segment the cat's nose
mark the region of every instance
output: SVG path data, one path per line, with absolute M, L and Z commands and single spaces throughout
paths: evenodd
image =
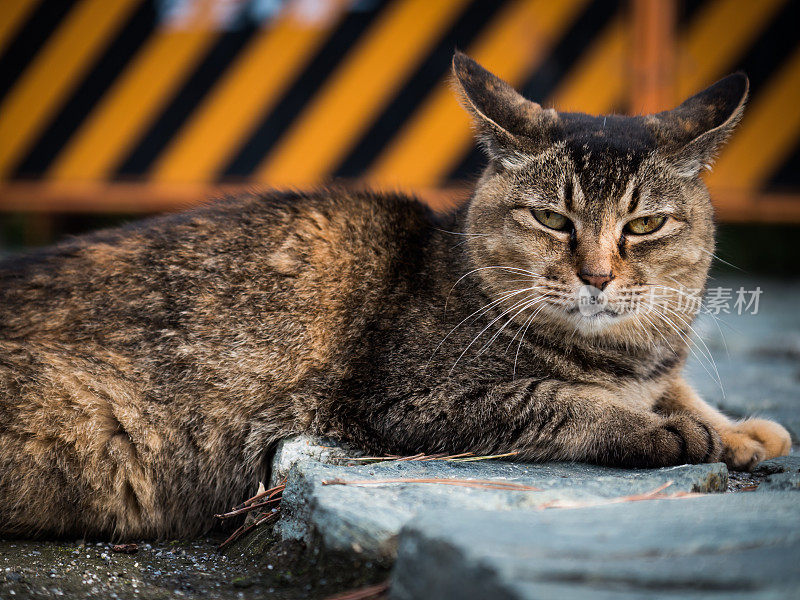
M 600 273 L 593 273 L 583 269 L 581 269 L 577 274 L 580 280 L 586 284 L 588 284 L 603 291 L 610 281 L 614 279 L 613 273 L 609 271 L 610 272 L 604 274 Z

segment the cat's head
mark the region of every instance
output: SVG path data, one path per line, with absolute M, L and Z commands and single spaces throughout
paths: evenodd
M 713 212 L 708 193 L 698 175 L 707 168 L 742 116 L 749 83 L 743 74 L 730 75 L 669 111 L 647 116 L 591 116 L 579 113 L 560 113 L 531 102 L 464 54 L 456 53 L 453 64 L 456 85 L 490 160 L 467 209 L 467 229 L 471 259 L 484 285 L 495 299 L 511 294 L 498 305 L 511 308 L 508 316 L 522 322 L 534 313 L 543 321 L 586 336 L 622 339 L 627 343 L 684 328 L 699 306 L 686 295 L 704 287 L 713 249 Z

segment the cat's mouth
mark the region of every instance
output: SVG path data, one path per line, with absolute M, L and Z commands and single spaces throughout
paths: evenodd
M 619 318 L 621 314 L 613 310 L 606 308 L 602 308 L 595 311 L 588 311 L 585 307 L 577 305 L 567 309 L 566 313 L 572 316 L 579 315 L 588 319 L 607 317 L 614 318 Z

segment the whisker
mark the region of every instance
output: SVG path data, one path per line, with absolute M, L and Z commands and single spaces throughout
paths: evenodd
M 518 294 L 536 289 L 536 285 L 532 287 L 524 288 L 505 292 L 499 297 L 475 311 L 466 317 L 450 330 L 437 346 L 434 350 L 426 365 L 426 370 L 429 366 L 431 361 L 442 345 L 451 335 L 455 331 L 461 326 L 469 320 L 474 317 L 475 319 L 479 318 L 497 304 L 500 304 Z
M 507 320 L 506 322 L 480 350 L 475 358 L 477 358 L 482 355 L 489 346 L 493 343 L 506 327 L 510 323 L 526 310 L 542 299 L 545 295 L 540 295 L 533 299 L 528 299 L 520 310 Z
M 725 397 L 725 391 L 718 371 L 714 360 L 709 351 L 708 357 L 697 347 L 697 351 L 701 351 L 702 357 L 709 361 L 715 371 L 716 377 L 710 372 L 701 358 L 695 350 L 693 346 L 691 337 L 684 331 L 680 328 L 663 312 L 658 308 L 667 308 L 662 305 L 651 305 L 657 316 L 678 335 L 701 366 L 712 380 L 719 385 L 723 397 Z
M 457 285 L 465 278 L 474 273 L 490 269 L 501 269 L 531 278 L 532 279 L 545 279 L 541 275 L 516 267 L 507 267 L 499 265 L 493 265 L 473 269 L 461 276 L 453 285 L 447 296 L 444 309 L 446 313 L 450 296 Z
M 535 318 L 541 311 L 541 310 L 546 306 L 542 303 L 534 312 L 523 325 L 526 326 L 520 338 L 515 356 L 515 358 L 512 373 L 512 380 L 515 380 L 516 376 L 516 371 L 519 355 L 523 341 L 528 329 L 533 322 Z M 512 342 L 513 344 L 513 337 Z
M 669 307 L 665 305 L 660 305 L 660 307 L 668 311 L 674 315 L 684 323 L 694 335 L 698 341 L 702 344 L 713 367 L 720 385 L 723 396 L 724 399 L 725 393 L 722 387 L 721 377 L 720 376 L 716 364 L 712 354 L 706 343 L 693 327 L 690 323 L 686 322 L 680 314 Z
M 726 354 L 730 359 L 730 354 L 726 338 L 719 323 L 723 323 L 736 333 L 741 333 L 734 327 L 715 315 L 711 310 L 704 306 L 701 297 L 701 307 L 706 310 L 705 314 L 711 317 L 714 322 L 722 340 Z M 682 284 L 674 278 L 670 276 L 668 278 L 672 280 L 680 286 Z
M 494 319 L 476 335 L 460 355 L 449 371 L 449 376 L 466 353 L 474 344 L 494 323 L 503 318 L 516 308 L 526 301 L 524 298 L 523 300 L 516 303 L 508 309 L 502 312 L 499 316 Z
M 645 314 L 639 315 L 644 318 L 652 327 L 662 338 L 676 356 L 678 355 L 678 353 L 657 325 Z
M 694 294 L 685 291 L 660 284 L 642 284 L 646 286 L 659 287 L 664 290 L 672 291 L 692 300 L 698 302 L 699 310 L 704 314 L 708 316 L 714 320 L 727 351 L 727 343 L 723 333 L 719 325 L 720 323 L 737 333 L 741 333 L 739 330 L 717 316 L 705 303 L 702 298 Z M 668 277 L 680 285 L 682 285 L 678 281 L 671 277 Z
M 459 232 L 455 232 L 438 228 L 433 228 L 437 231 L 453 235 L 465 236 L 476 237 L 489 237 L 493 234 L 479 233 Z
M 703 248 L 698 249 L 704 252 L 720 262 L 737 270 L 746 274 L 745 270 L 729 262 L 722 259 L 716 254 Z

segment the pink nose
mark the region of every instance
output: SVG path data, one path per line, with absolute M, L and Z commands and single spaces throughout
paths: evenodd
M 603 290 L 614 277 L 613 273 L 610 272 L 605 274 L 592 273 L 582 270 L 578 272 L 578 278 L 585 283 L 601 290 Z

